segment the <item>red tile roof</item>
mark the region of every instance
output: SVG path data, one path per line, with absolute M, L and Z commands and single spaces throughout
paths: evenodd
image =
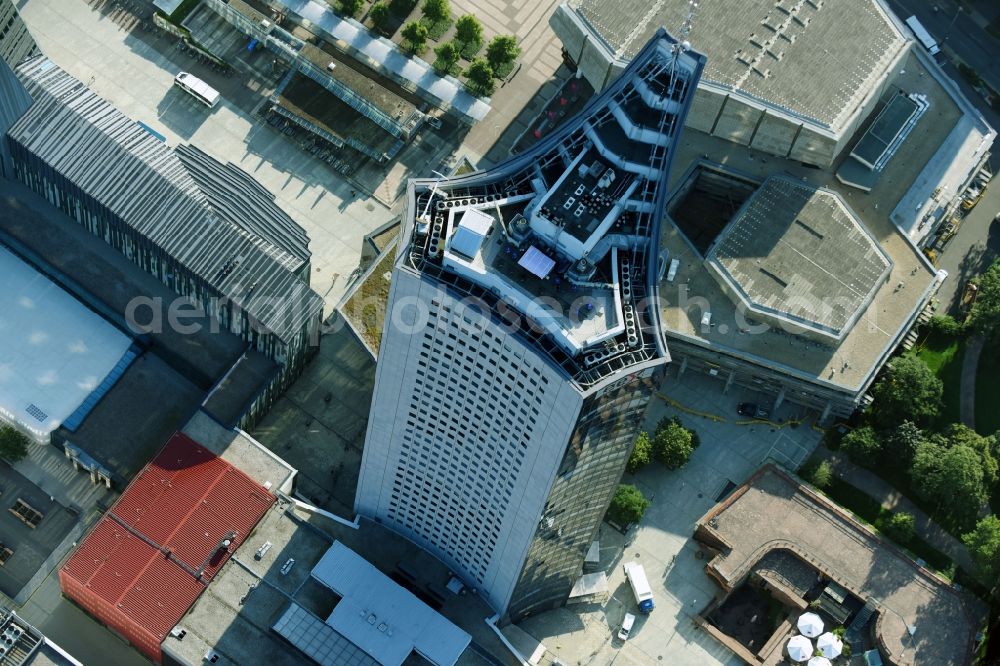
M 232 553 L 242 543 L 276 498 L 241 472 L 182 434 L 176 434 L 138 475 L 59 572 L 63 591 L 100 619 L 130 638 L 144 652 L 159 662 L 158 645 L 183 616 Z M 236 535 L 227 553 L 219 550 L 218 544 L 231 531 Z

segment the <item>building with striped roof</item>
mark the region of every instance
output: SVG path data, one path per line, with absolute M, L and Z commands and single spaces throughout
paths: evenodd
M 191 145 L 171 148 L 42 55 L 28 59 L 16 68 L 16 75 L 33 103 L 15 122 L 5 118 L 6 138 L 4 152 L 10 156 L 4 172 L 29 186 L 74 220 L 180 294 L 193 300 L 227 329 L 241 336 L 254 348 L 279 363 L 283 369 L 267 391 L 275 395 L 293 379 L 304 364 L 322 316 L 322 298 L 308 286 L 310 258 L 307 233 L 286 214 L 263 187 L 233 164 L 222 164 Z

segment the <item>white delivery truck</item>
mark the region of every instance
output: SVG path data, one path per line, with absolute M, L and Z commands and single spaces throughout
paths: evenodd
M 653 594 L 642 565 L 635 562 L 628 562 L 623 565 L 625 575 L 630 584 L 641 612 L 647 614 L 653 610 L 655 606 L 653 598 Z

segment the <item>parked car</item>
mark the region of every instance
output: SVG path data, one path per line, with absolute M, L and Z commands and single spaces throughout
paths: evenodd
M 755 403 L 745 402 L 739 404 L 737 410 L 740 415 L 746 416 L 759 419 L 766 419 L 769 415 L 768 411 L 762 408 Z
M 636 619 L 635 615 L 631 613 L 626 613 L 618 633 L 618 638 L 624 641 L 628 639 L 630 631 L 633 626 Z

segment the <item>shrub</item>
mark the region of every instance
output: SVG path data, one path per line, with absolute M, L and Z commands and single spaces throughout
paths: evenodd
M 693 433 L 681 425 L 678 419 L 663 419 L 657 427 L 653 442 L 653 453 L 655 458 L 670 470 L 678 469 L 687 463 L 696 446 L 694 442 Z
M 406 43 L 406 48 L 413 53 L 421 53 L 425 47 L 428 34 L 428 28 L 420 22 L 412 21 L 403 27 L 401 34 Z
M 649 464 L 652 460 L 652 443 L 647 432 L 641 432 L 636 439 L 633 449 L 626 466 L 626 470 L 630 473 L 635 473 Z
M 897 512 L 893 514 L 884 528 L 885 533 L 892 539 L 901 545 L 905 545 L 911 542 L 916 533 L 915 528 L 915 519 L 913 515 L 905 512 Z
M 379 30 L 384 30 L 388 24 L 389 20 L 389 7 L 383 2 L 379 1 L 374 3 L 369 11 L 369 17 L 375 27 Z
M 825 489 L 829 487 L 833 480 L 833 472 L 832 467 L 828 461 L 824 460 L 810 470 L 807 476 L 808 481 L 818 488 Z
M 606 514 L 607 519 L 623 527 L 636 523 L 641 519 L 650 503 L 638 488 L 633 485 L 621 484 L 616 491 Z
M 960 336 L 963 332 L 963 325 L 949 315 L 934 315 L 925 325 L 926 330 L 930 333 L 951 337 Z
M 867 467 L 874 467 L 878 463 L 882 448 L 882 441 L 871 427 L 865 426 L 852 431 L 843 437 L 840 447 L 854 463 Z
M 472 93 L 481 96 L 491 96 L 496 88 L 493 79 L 493 70 L 484 59 L 479 58 L 472 61 L 466 73 L 468 80 L 466 86 Z
M 28 454 L 28 447 L 29 441 L 28 437 L 18 430 L 7 424 L 0 424 L 0 457 L 8 461 L 13 463 L 25 458 Z

